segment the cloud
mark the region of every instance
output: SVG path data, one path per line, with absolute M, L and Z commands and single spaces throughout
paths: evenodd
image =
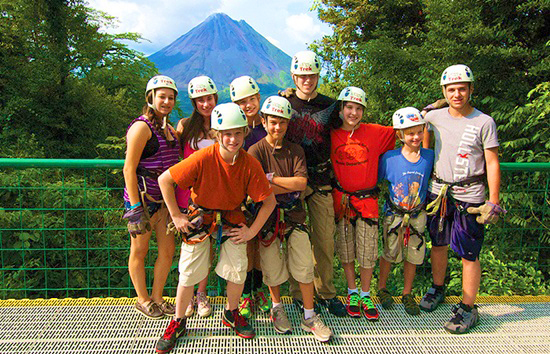
M 280 41 L 276 39 L 269 36 L 264 37 L 271 43 L 277 47 L 280 47 Z
M 312 42 L 316 39 L 322 36 L 321 26 L 315 22 L 313 18 L 309 15 L 305 13 L 294 15 L 289 16 L 286 20 L 286 27 L 285 31 L 289 38 L 295 41 L 303 44 Z

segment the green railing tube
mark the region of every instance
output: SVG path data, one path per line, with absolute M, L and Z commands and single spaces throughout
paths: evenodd
M 65 159 L 34 159 L 26 158 L 28 159 L 10 158 L 0 158 L 0 167 L 17 168 L 122 168 L 124 164 L 124 160 L 120 159 Z
M 20 158 L 0 158 L 0 167 L 17 168 L 122 168 L 124 164 L 124 159 L 42 159 Z M 550 163 L 534 163 L 501 162 L 500 165 L 502 171 L 550 171 Z

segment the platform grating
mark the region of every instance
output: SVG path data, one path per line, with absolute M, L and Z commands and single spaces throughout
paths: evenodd
M 290 302 L 289 298 L 284 298 L 286 310 L 295 329 L 291 335 L 279 335 L 273 331 L 268 315 L 258 313 L 253 323 L 258 335 L 254 340 L 247 340 L 236 337 L 221 321 L 224 298 L 212 298 L 214 312 L 212 316 L 205 319 L 193 317 L 188 320 L 188 336 L 180 339 L 173 353 L 259 354 L 292 353 L 306 354 L 409 353 L 550 353 L 550 297 L 490 297 L 480 298 L 481 323 L 469 334 L 456 336 L 446 333 L 442 328 L 442 324 L 449 319 L 451 303 L 457 302 L 457 298 L 448 298 L 446 303 L 434 312 L 416 317 L 407 316 L 398 298 L 392 310 L 381 310 L 381 319 L 373 324 L 365 319 L 337 318 L 323 310 L 322 317 L 334 332 L 334 338 L 327 344 L 317 342 L 313 336 L 302 331 L 299 325 L 301 315 Z M 133 307 L 135 299 L 90 299 L 0 300 L 0 353 L 154 353 L 155 342 L 163 332 L 170 319 L 149 320 L 137 313 Z

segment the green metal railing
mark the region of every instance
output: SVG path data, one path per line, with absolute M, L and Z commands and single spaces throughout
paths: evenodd
M 0 159 L 0 265 L 0 299 L 15 298 L 87 297 L 102 296 L 135 296 L 127 268 L 129 248 L 130 244 L 125 222 L 121 217 L 123 208 L 122 193 L 124 185 L 122 173 L 123 160 L 60 160 L 38 159 Z M 525 260 L 533 263 L 538 270 L 548 275 L 550 254 L 550 163 L 502 163 L 502 204 L 510 211 L 504 220 L 491 227 L 487 242 L 498 246 L 503 255 L 511 248 L 525 256 Z M 166 294 L 174 297 L 177 284 L 177 250 L 173 270 L 170 274 L 166 286 Z M 153 236 L 146 264 L 147 281 L 152 280 L 153 264 L 157 254 Z

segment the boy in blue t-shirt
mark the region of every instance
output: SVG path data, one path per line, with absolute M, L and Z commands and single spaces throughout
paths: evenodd
M 404 144 L 402 148 L 388 151 L 380 159 L 378 181 L 389 180 L 389 197 L 384 206 L 383 239 L 384 250 L 380 261 L 379 296 L 383 307 L 388 308 L 392 305 L 393 299 L 386 286 L 392 263 L 398 263 L 404 260 L 404 287 L 402 295 L 402 302 L 407 313 L 411 315 L 418 315 L 420 311 L 419 307 L 411 293 L 417 265 L 421 265 L 424 259 L 425 251 L 424 231 L 427 219 L 425 209 L 425 204 L 428 187 L 428 181 L 434 164 L 434 154 L 433 150 L 421 148 L 424 135 L 424 120 L 418 110 L 412 107 L 406 107 L 395 112 L 393 116 L 393 126 L 397 131 L 397 136 Z

